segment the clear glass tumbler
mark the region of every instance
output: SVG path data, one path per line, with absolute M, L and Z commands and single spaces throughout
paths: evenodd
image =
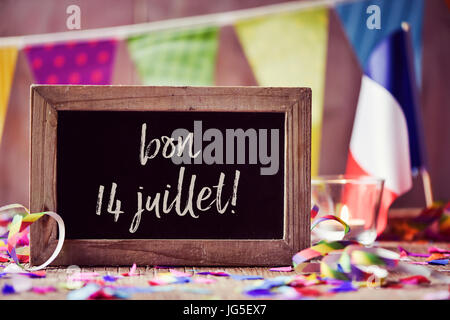
M 370 247 L 374 242 L 377 236 L 377 222 L 380 202 L 384 184 L 384 180 L 378 178 L 366 176 L 332 175 L 334 176 L 319 176 L 311 180 L 311 196 L 312 206 L 317 205 L 319 208 L 319 212 L 316 218 L 327 215 L 333 215 L 339 217 L 350 226 L 350 232 L 344 235 L 344 227 L 339 223 L 333 220 L 322 221 L 311 231 L 312 243 L 322 240 L 332 241 L 343 240 L 356 240 L 362 244 Z

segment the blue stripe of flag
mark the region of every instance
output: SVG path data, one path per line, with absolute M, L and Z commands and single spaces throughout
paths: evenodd
M 376 45 L 391 33 L 400 28 L 402 22 L 407 22 L 411 27 L 412 41 L 414 50 L 415 62 L 414 60 L 417 84 L 421 84 L 422 37 L 423 22 L 424 0 L 365 0 L 339 4 L 335 7 L 337 13 L 362 67 L 366 66 L 369 57 Z M 368 29 L 366 23 L 370 15 L 366 11 L 369 5 L 379 5 L 381 13 L 381 29 Z
M 425 160 L 422 118 L 420 112 L 415 81 L 415 74 L 413 64 L 413 53 L 410 44 L 407 32 L 401 29 L 390 35 L 380 43 L 376 47 L 368 58 L 365 70 L 366 75 L 389 91 L 397 101 L 402 109 L 406 119 L 409 139 L 409 144 L 412 173 L 416 174 L 420 168 L 425 167 Z

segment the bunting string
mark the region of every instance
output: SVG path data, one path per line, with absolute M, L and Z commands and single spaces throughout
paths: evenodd
M 209 27 L 213 26 L 220 27 L 233 24 L 239 21 L 276 14 L 289 12 L 311 8 L 324 7 L 334 7 L 340 3 L 350 3 L 359 1 L 361 0 L 311 0 L 309 1 L 299 1 L 276 4 L 252 8 L 198 16 L 194 16 L 174 19 L 113 27 L 82 30 L 34 35 L 8 37 L 0 38 L 0 47 L 5 46 L 10 46 L 20 49 L 27 46 L 40 44 L 73 41 L 86 41 L 94 39 L 98 40 L 103 39 L 116 39 L 121 40 L 147 33 L 166 30 L 185 29 L 200 27 Z

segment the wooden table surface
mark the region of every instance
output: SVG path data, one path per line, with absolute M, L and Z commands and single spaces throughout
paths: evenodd
M 194 277 L 209 277 L 218 281 L 211 284 L 197 283 L 177 284 L 173 285 L 173 290 L 165 292 L 132 294 L 131 299 L 190 299 L 194 300 L 205 299 L 218 299 L 222 300 L 235 299 L 250 299 L 252 298 L 242 293 L 244 288 L 254 284 L 254 280 L 236 280 L 225 277 L 219 277 L 194 275 Z M 354 292 L 340 293 L 335 295 L 318 297 L 317 299 L 390 299 L 394 300 L 411 299 L 423 299 L 427 294 L 435 292 L 449 290 L 449 285 L 432 279 L 432 284 L 424 285 L 408 285 L 401 289 L 381 288 L 362 288 Z M 298 272 L 269 272 L 269 267 L 239 268 L 215 267 L 182 267 L 175 270 L 192 273 L 203 271 L 222 271 L 233 274 L 250 275 L 260 275 L 267 279 L 282 275 L 289 275 L 302 274 Z M 168 272 L 167 269 L 148 267 L 137 267 L 138 276 L 120 278 L 114 285 L 149 286 L 148 281 L 159 273 Z M 32 279 L 33 285 L 38 286 L 58 286 L 58 284 L 67 280 L 68 273 L 66 267 L 48 267 L 46 271 L 46 278 Z M 427 249 L 431 245 L 443 248 L 450 248 L 450 243 L 424 243 L 392 242 L 379 242 L 379 246 L 396 251 L 399 244 L 411 252 L 422 253 L 427 253 Z M 31 292 L 7 295 L 0 295 L 0 299 L 66 299 L 69 289 L 58 289 L 58 291 L 49 293 L 43 295 Z M 130 267 L 103 267 L 89 268 L 85 267 L 80 270 L 84 272 L 92 271 L 97 272 L 101 275 L 115 275 L 128 272 Z M 432 266 L 428 265 L 427 268 L 431 268 L 443 274 L 450 276 L 450 266 Z M 390 272 L 387 280 L 395 280 L 411 275 L 394 272 Z M 11 279 L 1 278 L 0 283 L 1 288 L 6 283 L 11 283 Z M 313 287 L 325 292 L 330 286 L 321 285 Z M 191 292 L 193 288 L 202 288 L 208 291 L 204 293 Z M 418 261 L 424 261 L 424 258 L 412 258 Z

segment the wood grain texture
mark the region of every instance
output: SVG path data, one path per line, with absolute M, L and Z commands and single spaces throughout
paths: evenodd
M 273 240 L 190 240 L 153 240 L 149 239 L 127 240 L 120 239 L 112 240 L 100 239 L 66 240 L 60 254 L 52 265 L 128 265 L 134 263 L 141 265 L 188 265 L 253 266 L 290 264 L 292 255 L 296 252 L 310 245 L 310 152 L 311 90 L 307 88 L 216 87 L 159 87 L 137 86 L 54 86 L 36 85 L 31 87 L 31 173 L 30 188 L 31 212 L 38 212 L 48 210 L 57 212 L 56 189 L 64 186 L 56 186 L 56 167 L 57 113 L 61 110 L 96 110 L 125 112 L 130 111 L 201 111 L 216 112 L 220 111 L 235 112 L 283 112 L 286 116 L 285 141 L 285 201 L 284 232 L 283 239 Z M 57 233 L 55 221 L 42 218 L 32 225 L 31 234 L 31 251 L 30 264 L 35 265 L 43 263 L 53 251 L 57 242 Z

